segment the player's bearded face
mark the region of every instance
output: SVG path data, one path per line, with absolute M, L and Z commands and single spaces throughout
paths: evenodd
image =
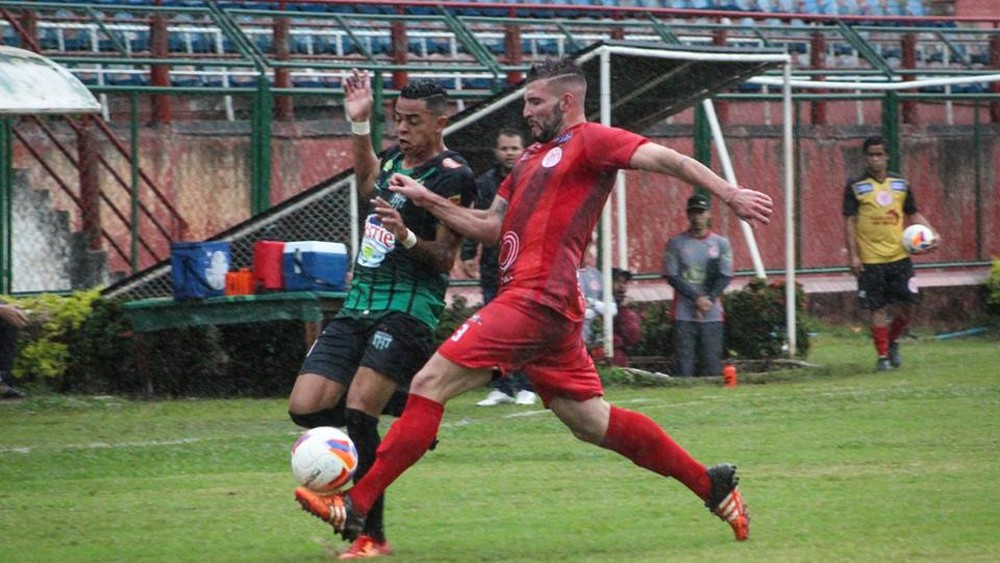
M 538 142 L 545 143 L 552 140 L 559 132 L 562 128 L 564 117 L 564 113 L 561 109 L 558 104 L 554 104 L 551 110 L 546 117 L 539 118 L 536 125 L 532 125 L 532 132 Z
M 534 139 L 539 142 L 545 143 L 551 140 L 561 131 L 564 121 L 564 112 L 561 108 L 559 96 L 550 90 L 546 81 L 537 81 L 527 86 L 524 99 L 525 103 L 523 115 Z

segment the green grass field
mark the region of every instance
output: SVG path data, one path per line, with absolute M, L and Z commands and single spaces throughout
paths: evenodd
M 753 520 L 751 540 L 742 544 L 679 483 L 649 473 L 610 452 L 577 442 L 546 410 L 509 406 L 486 409 L 474 406 L 478 392 L 455 399 L 446 415 L 440 445 L 390 489 L 387 525 L 397 561 L 879 561 L 997 561 L 1000 555 L 1000 381 L 1000 342 L 995 337 L 905 342 L 905 368 L 889 374 L 874 374 L 872 351 L 865 335 L 833 330 L 817 336 L 810 360 L 824 366 L 729 390 L 708 384 L 646 388 L 609 387 L 612 402 L 650 414 L 703 463 L 738 462 Z M 298 430 L 285 417 L 285 399 L 146 402 L 112 397 L 71 397 L 34 393 L 28 401 L 0 404 L 0 561 L 325 561 L 343 547 L 322 523 L 301 512 L 293 498 L 287 451 Z

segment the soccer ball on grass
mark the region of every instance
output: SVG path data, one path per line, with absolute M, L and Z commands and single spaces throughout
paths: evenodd
M 299 484 L 317 493 L 326 494 L 335 492 L 346 486 L 353 477 L 358 465 L 358 454 L 354 443 L 346 433 L 334 427 L 315 427 L 301 434 L 291 448 L 291 466 L 293 474 Z

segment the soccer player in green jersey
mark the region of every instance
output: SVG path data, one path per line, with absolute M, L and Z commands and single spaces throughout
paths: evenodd
M 449 106 L 446 92 L 438 83 L 427 80 L 412 81 L 402 89 L 392 114 L 399 143 L 377 159 L 368 129 L 373 100 L 368 72 L 354 70 L 345 81 L 345 112 L 351 124 L 357 186 L 362 201 L 387 203 L 377 209 L 372 205 L 364 223 L 364 234 L 355 262 L 350 290 L 338 315 L 325 328 L 306 356 L 289 398 L 289 416 L 300 427 L 345 426 L 358 450 L 359 464 L 355 479 L 361 479 L 373 462 L 380 442 L 377 419 L 381 413 L 400 414 L 411 379 L 434 351 L 433 331 L 444 308 L 448 277 L 463 238 L 402 195 L 388 190 L 388 179 L 397 173 L 412 177 L 433 192 L 466 206 L 471 205 L 476 189 L 473 172 L 460 155 L 444 146 L 443 135 Z M 391 553 L 382 522 L 383 502 L 381 497 L 369 514 L 364 531 L 341 558 L 374 557 Z

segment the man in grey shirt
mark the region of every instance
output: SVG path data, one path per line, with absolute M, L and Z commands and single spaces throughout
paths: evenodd
M 672 308 L 674 324 L 673 337 L 675 360 L 675 376 L 690 377 L 695 375 L 696 357 L 700 359 L 701 369 L 698 374 L 721 377 L 724 338 L 723 327 L 724 312 L 720 297 L 732 278 L 732 253 L 728 239 L 709 230 L 711 218 L 710 202 L 707 196 L 696 194 L 687 201 L 687 215 L 690 225 L 689 229 L 671 238 L 667 243 L 664 260 L 664 276 L 675 292 Z

